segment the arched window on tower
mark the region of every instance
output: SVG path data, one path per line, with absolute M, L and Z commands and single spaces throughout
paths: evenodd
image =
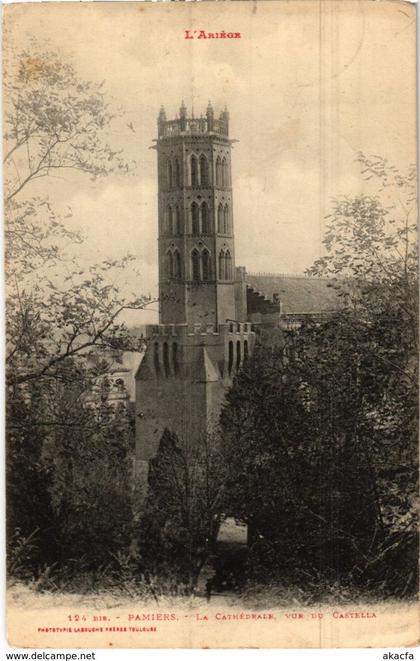
M 208 163 L 207 158 L 203 155 L 201 155 L 200 158 L 199 162 L 200 168 L 200 185 L 203 187 L 207 187 L 209 184 L 209 176 Z
M 166 255 L 166 272 L 167 278 L 171 278 L 173 277 L 174 269 L 173 255 L 169 250 Z
M 228 186 L 227 166 L 227 162 L 225 157 L 223 157 L 222 162 L 222 167 L 221 165 L 222 173 L 222 178 L 221 176 L 222 182 L 222 186 Z
M 198 168 L 197 159 L 195 155 L 191 155 L 190 162 L 191 182 L 191 186 L 195 187 L 199 185 L 198 176 Z
M 248 340 L 245 340 L 244 343 L 244 361 L 245 363 L 248 359 Z
M 229 232 L 229 209 L 228 204 L 225 204 L 224 209 L 223 228 L 223 232 L 226 234 L 230 233 Z
M 173 186 L 173 170 L 172 163 L 170 159 L 168 159 L 167 168 L 167 179 L 168 187 L 170 190 Z
M 169 352 L 168 343 L 164 341 L 163 346 L 163 364 L 166 378 L 170 375 L 169 355 Z
M 174 232 L 173 219 L 173 210 L 171 206 L 168 206 L 167 211 L 167 233 L 172 236 Z
M 217 216 L 217 228 L 218 233 L 223 233 L 223 207 L 221 203 L 218 205 Z
M 194 249 L 191 255 L 192 278 L 195 282 L 200 280 L 200 256 L 198 251 Z
M 181 233 L 181 219 L 180 210 L 178 205 L 176 205 L 175 210 L 175 234 L 180 235 Z
M 222 185 L 222 166 L 220 156 L 218 156 L 216 160 L 216 183 L 217 187 Z
M 191 206 L 191 220 L 192 234 L 194 235 L 198 235 L 200 230 L 199 225 L 199 208 L 198 206 L 194 201 Z
M 225 255 L 223 250 L 221 250 L 219 254 L 218 263 L 218 270 L 219 280 L 224 280 L 225 278 Z
M 176 342 L 173 342 L 172 346 L 172 350 L 173 368 L 175 374 L 178 374 L 179 369 L 178 360 L 178 346 Z
M 175 161 L 175 179 L 176 187 L 178 187 L 178 189 L 181 185 L 181 175 L 180 164 L 177 158 Z
M 159 354 L 159 346 L 158 342 L 155 342 L 154 345 L 154 355 L 153 353 L 154 361 L 154 365 L 155 371 L 158 375 L 160 371 Z
M 180 254 L 178 250 L 175 250 L 173 258 L 173 262 L 174 276 L 175 279 L 180 279 L 181 277 L 181 258 Z
M 241 343 L 238 339 L 236 347 L 236 371 L 239 371 L 241 363 Z
M 210 280 L 211 276 L 210 270 L 211 272 L 210 257 L 209 253 L 205 248 L 202 254 L 202 278 L 205 282 L 206 281 Z
M 209 232 L 209 220 L 208 207 L 206 203 L 207 202 L 203 202 L 201 206 L 201 233 L 204 234 L 208 234 Z
M 225 256 L 225 279 L 227 280 L 231 280 L 232 276 L 232 270 L 231 255 L 229 250 L 227 250 Z

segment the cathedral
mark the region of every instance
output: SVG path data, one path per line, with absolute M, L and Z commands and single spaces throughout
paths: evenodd
M 231 165 L 233 141 L 229 134 L 229 115 L 226 109 L 217 116 L 209 102 L 205 115 L 199 118 L 189 117 L 182 102 L 178 118 L 168 120 L 162 107 L 159 114 L 154 148 L 157 153 L 158 201 L 159 325 L 147 327 L 147 349 L 136 375 L 136 459 L 139 472 L 147 475 L 148 462 L 156 455 L 163 430 L 168 429 L 184 439 L 193 439 L 209 430 L 217 421 L 225 393 L 231 384 L 235 374 L 253 351 L 257 331 L 266 328 L 278 328 L 288 315 L 282 313 L 282 294 L 273 290 L 268 297 L 261 292 L 257 275 L 251 283 L 244 267 L 235 265 L 234 219 L 233 215 Z M 265 273 L 265 280 L 275 288 L 282 284 Z M 301 283 L 294 289 L 302 295 Z

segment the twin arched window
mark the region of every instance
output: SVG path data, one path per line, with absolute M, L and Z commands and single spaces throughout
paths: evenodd
M 230 231 L 229 212 L 229 208 L 228 204 L 223 205 L 221 202 L 218 207 L 217 216 L 217 221 L 218 233 L 224 234 L 228 234 Z
M 206 202 L 202 202 L 200 206 L 194 201 L 191 206 L 191 227 L 193 235 L 208 234 L 210 230 L 209 223 L 209 210 Z
M 192 279 L 197 282 L 200 281 L 207 281 L 211 279 L 211 266 L 210 255 L 207 249 L 204 249 L 201 253 L 196 249 L 194 249 L 191 254 L 191 265 Z
M 219 254 L 219 280 L 232 280 L 232 262 L 231 255 L 229 249 L 227 251 L 221 250 Z
M 176 205 L 173 207 L 169 205 L 166 211 L 166 233 L 171 236 L 181 234 L 181 214 L 178 205 Z
M 221 158 L 218 156 L 216 160 L 216 185 L 224 187 L 229 186 L 229 182 L 228 165 L 226 157 Z
M 198 158 L 193 154 L 190 158 L 190 181 L 192 187 L 206 187 L 210 184 L 209 171 L 209 165 L 207 157 L 203 154 Z
M 173 252 L 169 250 L 166 254 L 166 272 L 167 278 L 177 280 L 181 278 L 181 257 L 179 252 L 176 248 Z
M 237 340 L 236 353 L 236 370 L 239 371 L 241 363 L 241 344 L 240 340 Z

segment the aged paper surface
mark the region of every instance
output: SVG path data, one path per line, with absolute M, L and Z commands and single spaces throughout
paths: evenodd
M 383 327 L 394 348 L 375 336 L 369 346 L 389 367 L 372 380 L 389 388 L 379 401 L 374 385 L 365 394 L 365 426 L 382 416 L 373 431 L 391 438 L 380 452 L 380 437 L 361 465 L 323 487 L 342 504 L 342 486 L 366 479 L 366 486 L 345 492 L 351 503 L 347 525 L 322 503 L 313 516 L 328 527 L 328 538 L 321 532 L 322 557 L 303 563 L 304 541 L 313 535 L 307 505 L 299 525 L 289 505 L 294 482 L 273 506 L 289 550 L 277 561 L 282 545 L 268 522 L 255 521 L 254 487 L 272 481 L 274 494 L 285 478 L 280 470 L 241 492 L 231 485 L 241 484 L 240 454 L 250 480 L 274 461 L 276 450 L 252 456 L 242 445 L 209 476 L 216 492 L 208 513 L 184 483 L 188 522 L 171 499 L 179 484 L 181 459 L 187 467 L 182 475 L 199 482 L 210 468 L 197 449 L 219 414 L 224 396 L 260 342 L 275 351 L 279 328 L 283 355 L 295 360 L 287 345 L 309 325 L 315 336 L 339 306 L 326 280 L 357 281 L 356 261 L 341 263 L 340 244 L 330 270 L 302 276 L 324 254 L 329 218 L 367 220 L 356 239 L 373 261 L 361 279 L 388 287 L 410 281 L 408 225 L 415 215 L 410 169 L 416 162 L 415 7 L 405 2 L 283 0 L 240 2 L 34 4 L 8 5 L 4 12 L 5 94 L 5 192 L 10 351 L 8 496 L 9 574 L 7 625 L 10 645 L 32 647 L 209 647 L 379 647 L 416 645 L 419 633 L 418 607 L 412 596 L 417 566 L 411 551 L 413 521 L 411 444 L 400 450 L 401 470 L 392 480 L 374 456 L 396 451 L 393 438 L 408 435 L 404 405 L 413 375 L 407 294 L 392 294 L 404 311 L 406 347 L 386 325 L 392 312 L 397 326 L 400 308 L 384 311 Z M 399 262 L 378 259 L 375 239 L 397 254 L 399 246 L 382 233 L 382 209 L 392 216 L 395 208 L 403 244 L 404 279 L 394 274 Z M 312 469 L 306 463 L 293 482 L 302 481 L 302 502 L 308 503 L 307 478 Z M 113 316 L 125 324 L 137 345 L 123 344 Z M 320 493 L 319 476 L 333 474 L 329 461 L 309 486 Z M 384 400 L 403 413 L 398 421 L 381 409 Z M 337 437 L 337 453 L 349 439 L 345 421 Z M 328 401 L 323 410 L 331 421 L 341 405 Z M 191 528 L 197 507 L 208 524 Z M 301 415 L 313 415 L 313 400 L 308 394 Z M 222 564 L 234 547 L 237 556 L 231 569 Z M 223 482 L 226 463 L 239 473 Z M 159 544 L 148 547 L 160 520 Z M 266 490 L 258 507 L 269 516 Z M 190 567 L 182 555 L 188 537 Z M 377 221 L 381 228 L 373 240 L 369 232 Z M 98 365 L 98 356 L 107 356 L 107 366 Z M 248 569 L 238 570 L 246 553 Z M 399 202 L 390 200 L 395 188 Z

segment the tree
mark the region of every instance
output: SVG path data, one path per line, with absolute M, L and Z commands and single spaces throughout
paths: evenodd
M 10 403 L 10 416 L 8 428 L 7 485 L 8 506 L 7 511 L 8 530 L 15 536 L 10 539 L 9 552 L 13 568 L 20 577 L 37 576 L 44 566 L 58 566 L 62 572 L 73 574 L 85 570 L 95 570 L 102 564 L 110 562 L 114 553 L 128 548 L 133 530 L 130 485 L 133 479 L 134 426 L 131 414 L 124 404 L 110 405 L 106 391 L 97 402 L 91 395 L 96 383 L 93 373 L 77 363 L 67 360 L 58 367 L 54 378 L 30 383 L 21 399 L 13 399 Z M 22 563 L 21 554 L 15 552 L 16 541 L 31 539 L 31 551 Z
M 226 463 L 229 467 L 228 506 L 233 515 L 248 525 L 251 574 L 263 580 L 307 581 L 308 577 L 342 575 L 349 571 L 371 543 L 378 529 L 378 514 L 374 506 L 374 494 L 368 471 L 355 444 L 343 428 L 342 409 L 347 407 L 346 389 L 348 384 L 342 365 L 338 368 L 333 359 L 322 367 L 319 362 L 323 352 L 302 353 L 286 360 L 281 349 L 258 346 L 248 364 L 237 378 L 227 398 L 227 405 L 223 412 L 222 423 L 226 435 L 227 455 Z M 314 381 L 318 385 L 323 382 L 324 391 L 316 401 L 312 389 Z M 336 332 L 332 324 L 331 337 Z M 334 391 L 335 399 L 328 402 Z M 334 389 L 330 384 L 334 377 Z
M 110 280 L 115 269 L 125 268 L 131 259 L 109 260 L 85 270 L 78 267 L 74 257 L 68 255 L 69 243 L 80 242 L 80 235 L 67 229 L 65 221 L 53 209 L 47 197 L 27 196 L 36 179 L 45 179 L 58 172 L 70 170 L 96 177 L 106 176 L 118 170 L 127 171 L 129 167 L 118 149 L 110 147 L 106 138 L 108 128 L 115 115 L 106 99 L 102 84 L 80 80 L 71 64 L 63 62 L 58 53 L 36 51 L 18 53 L 5 67 L 5 216 L 7 283 L 8 291 L 7 358 L 9 383 L 17 384 L 47 376 L 58 362 L 85 351 L 90 347 L 109 348 L 131 346 L 129 337 L 118 320 L 120 313 L 126 308 L 141 309 L 149 301 L 144 297 L 123 298 Z M 67 273 L 63 284 L 63 275 L 53 273 L 58 261 L 65 266 Z
M 374 419 L 376 446 L 374 450 L 375 461 L 380 467 L 378 479 L 386 475 L 386 487 L 393 495 L 384 506 L 396 525 L 409 521 L 416 489 L 416 451 L 418 427 L 418 378 L 417 363 L 418 341 L 418 256 L 416 238 L 416 169 L 411 167 L 407 175 L 403 175 L 383 158 L 358 155 L 364 177 L 378 183 L 377 196 L 359 196 L 354 199 L 342 198 L 335 201 L 325 237 L 326 255 L 315 263 L 310 273 L 334 278 L 345 310 L 353 312 L 346 320 L 353 337 L 354 347 L 363 354 L 359 357 L 360 371 L 360 405 L 365 407 L 365 415 Z M 397 507 L 393 512 L 389 511 L 391 500 Z
M 127 541 L 129 496 L 126 489 L 130 479 L 128 452 L 132 452 L 132 429 L 125 410 L 109 411 L 105 400 L 96 411 L 88 406 L 89 394 L 96 383 L 109 369 L 115 353 L 127 349 L 141 349 L 142 342 L 132 337 L 119 317 L 125 308 L 143 309 L 150 299 L 139 295 L 124 297 L 114 283 L 115 272 L 128 266 L 132 258 L 113 259 L 85 268 L 78 264 L 76 254 L 82 235 L 68 229 L 67 220 L 56 213 L 48 196 L 48 185 L 53 174 L 68 171 L 97 178 L 128 169 L 119 150 L 106 142 L 109 126 L 115 116 L 102 85 L 81 80 L 71 64 L 64 62 L 58 53 L 41 52 L 35 46 L 33 51 L 16 54 L 5 66 L 5 213 L 7 292 L 7 459 L 8 523 L 11 556 L 17 547 L 25 554 L 26 540 L 30 540 L 31 556 L 23 560 L 35 573 L 41 561 L 65 560 L 65 551 L 90 554 L 91 563 L 98 563 L 105 552 Z M 91 537 L 83 546 L 87 516 L 81 505 L 83 500 L 88 508 L 101 501 L 107 516 L 103 517 L 96 505 L 96 526 L 90 523 Z M 43 179 L 45 195 L 39 195 L 36 186 L 38 179 Z M 67 543 L 70 532 L 75 534 L 74 544 Z
M 233 513 L 250 525 L 253 542 L 251 548 L 263 575 L 279 572 L 290 580 L 296 580 L 297 571 L 331 577 L 402 597 L 413 592 L 416 584 L 415 503 L 417 464 L 417 370 L 416 247 L 412 239 L 413 174 L 403 177 L 381 159 L 359 156 L 366 176 L 381 179 L 379 195 L 336 199 L 325 235 L 326 255 L 315 263 L 310 274 L 332 276 L 332 286 L 336 286 L 339 309 L 322 324 L 309 321 L 287 339 L 288 355 L 276 347 L 261 346 L 235 382 L 222 417 L 229 450 L 230 487 L 229 494 Z M 398 189 L 398 206 L 388 204 L 387 197 L 392 188 Z M 240 460 L 236 453 L 240 443 Z
M 206 434 L 193 442 L 180 438 L 166 429 L 162 436 L 157 455 L 150 463 L 149 487 L 146 505 L 139 532 L 140 561 L 143 571 L 173 580 L 179 590 L 179 582 L 183 585 L 189 594 L 195 587 L 200 571 L 212 550 L 216 539 L 224 504 L 224 477 L 225 473 L 219 439 L 213 434 Z

